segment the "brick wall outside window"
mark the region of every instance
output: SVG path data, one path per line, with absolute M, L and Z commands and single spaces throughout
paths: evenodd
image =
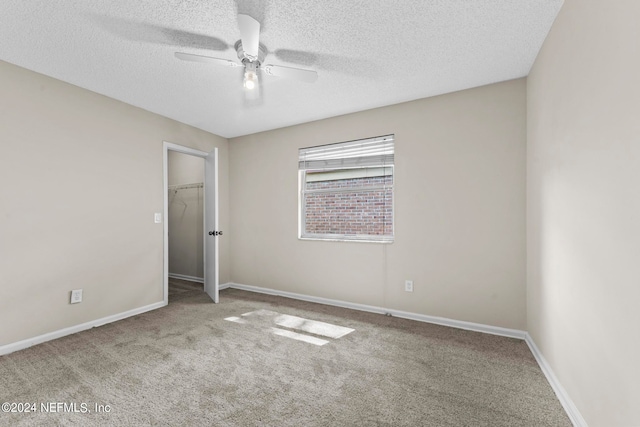
M 306 233 L 314 234 L 362 235 L 381 236 L 392 234 L 392 188 L 374 190 L 366 188 L 371 186 L 392 185 L 393 176 L 380 176 L 326 181 L 306 182 L 306 190 L 363 187 L 357 191 L 339 192 L 307 193 L 305 201 L 305 215 Z

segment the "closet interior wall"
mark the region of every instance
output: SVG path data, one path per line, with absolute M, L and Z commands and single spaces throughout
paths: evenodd
M 168 159 L 169 208 L 168 213 L 169 239 L 169 275 L 198 281 L 202 281 L 204 276 L 203 249 L 203 202 L 204 162 L 202 158 L 176 152 L 170 151 Z

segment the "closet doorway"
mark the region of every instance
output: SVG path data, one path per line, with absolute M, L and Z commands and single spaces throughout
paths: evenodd
M 218 229 L 217 172 L 217 148 L 209 153 L 166 142 L 164 146 L 164 284 L 164 301 L 168 304 L 169 278 L 185 280 L 195 283 L 203 283 L 204 290 L 217 304 L 218 300 L 218 240 L 220 233 Z
M 175 151 L 168 151 L 168 215 L 166 219 L 168 224 L 169 256 L 169 279 L 179 279 L 183 281 L 199 283 L 203 290 L 204 280 L 204 266 L 203 262 L 204 246 L 204 218 L 203 214 L 204 186 L 204 159 Z M 193 287 L 185 285 L 185 290 Z

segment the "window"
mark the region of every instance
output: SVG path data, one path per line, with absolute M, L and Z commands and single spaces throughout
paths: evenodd
M 388 242 L 393 240 L 393 195 L 394 173 L 394 135 L 366 139 L 299 149 L 299 168 L 300 182 L 299 205 L 299 237 L 305 239 L 378 241 Z

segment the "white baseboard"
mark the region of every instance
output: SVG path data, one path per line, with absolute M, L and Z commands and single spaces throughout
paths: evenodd
M 166 305 L 163 301 L 153 304 L 141 307 L 117 314 L 105 317 L 88 322 L 55 331 L 31 338 L 1 346 L 0 347 L 0 356 L 4 355 L 30 347 L 39 344 L 89 329 L 100 326 L 153 310 L 160 308 Z
M 547 362 L 530 335 L 526 333 L 525 340 L 540 367 L 563 407 L 569 418 L 575 427 L 588 427 L 586 422 L 562 385 Z
M 414 313 L 380 307 L 361 304 L 300 294 L 260 287 L 233 283 L 226 283 L 224 288 L 231 288 L 272 295 L 345 308 L 381 314 L 388 314 L 397 317 L 462 329 L 524 340 L 526 335 L 525 331 L 456 320 L 445 318 Z
M 198 283 L 204 283 L 204 279 L 205 278 L 186 275 L 170 273 L 168 275 L 169 278 L 179 279 Z

